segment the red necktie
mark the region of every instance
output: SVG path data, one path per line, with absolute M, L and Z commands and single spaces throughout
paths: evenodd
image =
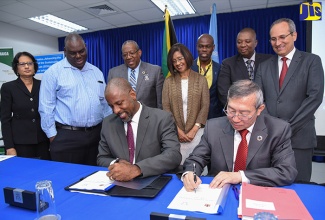
M 127 140 L 129 151 L 129 160 L 131 164 L 133 164 L 134 154 L 134 139 L 133 130 L 131 125 L 131 121 L 127 122 L 127 136 L 126 134 Z
M 240 135 L 241 135 L 242 139 L 239 145 L 237 152 L 234 169 L 234 172 L 238 172 L 240 170 L 246 170 L 246 163 L 248 150 L 248 146 L 246 138 L 246 136 L 249 131 L 246 129 L 239 131 Z
M 288 69 L 287 63 L 286 62 L 288 58 L 284 57 L 281 58 L 281 59 L 283 62 L 283 64 L 280 76 L 279 83 L 279 89 L 281 89 L 284 79 Z

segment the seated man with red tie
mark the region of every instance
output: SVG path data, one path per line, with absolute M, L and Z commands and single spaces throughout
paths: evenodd
M 122 181 L 129 181 L 137 177 L 144 177 L 162 174 L 173 170 L 179 166 L 182 158 L 180 151 L 180 144 L 178 139 L 176 126 L 173 117 L 171 113 L 155 108 L 148 107 L 137 101 L 136 93 L 127 80 L 123 78 L 114 78 L 109 81 L 105 90 L 105 97 L 109 105 L 112 109 L 114 113 L 104 119 L 102 124 L 101 137 L 99 144 L 99 153 L 97 159 L 97 165 L 108 167 L 109 171 L 106 175 L 111 179 Z
M 224 111 L 227 116 L 219 118 L 208 120 L 202 137 L 200 142 L 189 156 L 184 163 L 184 171 L 182 178 L 185 187 L 187 191 L 192 191 L 200 185 L 202 180 L 198 177 L 195 184 L 193 169 L 195 163 L 196 173 L 199 176 L 202 172 L 204 167 L 209 166 L 208 175 L 215 177 L 210 184 L 210 188 L 221 188 L 225 183 L 235 184 L 246 182 L 256 185 L 269 186 L 279 186 L 291 184 L 295 179 L 297 173 L 294 153 L 291 146 L 291 129 L 288 123 L 280 119 L 265 114 L 261 114 L 265 107 L 263 103 L 263 93 L 257 84 L 249 80 L 241 80 L 234 83 L 228 91 L 227 104 Z

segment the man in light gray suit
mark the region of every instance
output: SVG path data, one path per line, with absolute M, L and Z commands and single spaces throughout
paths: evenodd
M 164 77 L 161 68 L 162 67 L 141 61 L 142 52 L 137 43 L 131 40 L 128 40 L 123 43 L 122 48 L 122 56 L 124 60 L 124 64 L 120 65 L 109 70 L 108 77 L 108 81 L 116 77 L 120 77 L 124 78 L 129 81 L 136 92 L 137 96 L 137 100 L 141 102 L 145 105 L 149 107 L 162 109 L 162 90 L 164 81 Z M 134 69 L 134 78 L 132 78 L 131 74 Z
M 283 18 L 276 21 L 271 25 L 270 32 L 270 41 L 274 51 L 278 54 L 260 65 L 257 71 L 256 81 L 263 90 L 266 107 L 269 114 L 275 117 L 280 118 L 290 123 L 292 132 L 291 140 L 296 159 L 298 174 L 296 181 L 310 181 L 312 169 L 312 163 L 313 149 L 317 146 L 314 113 L 322 102 L 324 90 L 324 73 L 320 57 L 316 55 L 300 51 L 295 48 L 294 43 L 297 38 L 297 34 L 294 22 L 291 19 Z M 286 74 L 281 74 L 283 68 L 283 72 L 287 69 Z M 281 61 L 285 57 L 286 61 Z
M 115 114 L 113 114 L 105 118 L 102 125 L 101 138 L 99 145 L 99 153 L 97 159 L 98 165 L 108 167 L 109 171 L 107 175 L 112 179 L 120 181 L 128 181 L 140 176 L 143 177 L 162 174 L 172 170 L 178 167 L 182 158 L 180 151 L 180 145 L 178 139 L 176 126 L 172 114 L 159 109 L 148 107 L 136 100 L 136 93 L 132 88 L 128 81 L 123 78 L 114 78 L 109 81 L 105 91 L 105 97 L 110 106 Z M 132 132 L 132 147 L 128 138 L 130 129 Z
M 209 186 L 213 188 L 221 188 L 225 183 L 235 184 L 246 182 L 257 185 L 270 186 L 278 186 L 291 184 L 294 180 L 297 174 L 295 163 L 294 153 L 291 146 L 291 132 L 290 125 L 286 122 L 280 119 L 261 113 L 265 107 L 263 103 L 263 93 L 257 84 L 249 80 L 240 80 L 233 83 L 228 92 L 227 105 L 224 113 L 228 116 L 208 120 L 203 135 L 199 144 L 185 161 L 184 166 L 184 172 L 182 178 L 184 185 L 187 191 L 191 191 L 198 187 L 201 182 L 199 176 L 195 184 L 193 174 L 193 164 L 196 164 L 196 173 L 200 176 L 206 164 L 209 168 L 208 175 L 215 176 Z M 246 138 L 247 143 L 242 145 Z M 242 137 L 243 131 L 247 133 Z M 240 158 L 243 163 L 238 163 Z

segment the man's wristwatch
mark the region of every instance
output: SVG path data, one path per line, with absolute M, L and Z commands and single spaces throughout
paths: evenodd
M 202 127 L 201 123 L 195 123 L 196 127 L 197 125 L 199 129 L 200 128 Z

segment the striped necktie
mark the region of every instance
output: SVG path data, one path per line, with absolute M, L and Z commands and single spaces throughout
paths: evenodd
M 133 69 L 131 70 L 130 79 L 130 83 L 132 87 L 134 90 L 135 92 L 136 90 L 136 83 L 135 70 Z

